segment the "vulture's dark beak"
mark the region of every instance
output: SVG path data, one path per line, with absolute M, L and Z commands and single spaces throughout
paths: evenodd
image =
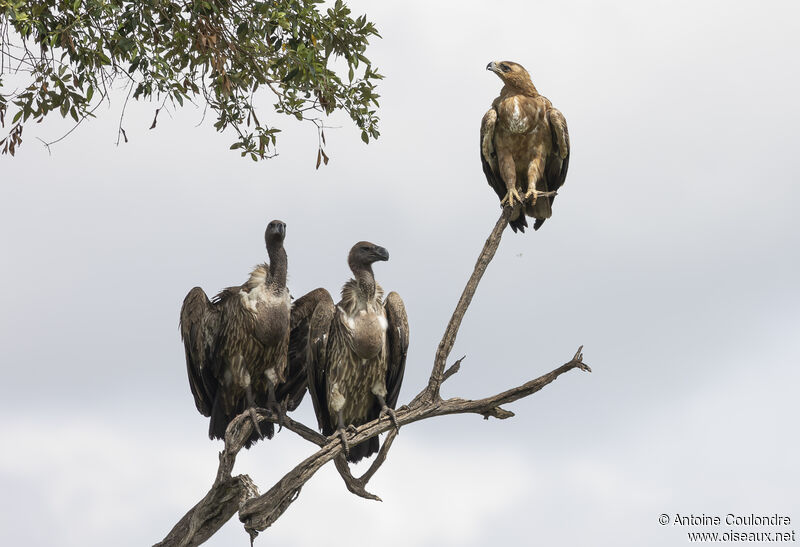
M 388 261 L 389 257 L 389 252 L 384 248 L 377 245 L 373 251 L 376 260 L 383 261 Z
M 273 234 L 278 235 L 282 240 L 285 236 L 286 224 L 281 221 L 272 221 L 268 227 L 267 231 L 267 235 Z

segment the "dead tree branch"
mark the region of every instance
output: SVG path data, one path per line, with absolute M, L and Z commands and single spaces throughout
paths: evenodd
M 353 476 L 344 456 L 344 448 L 338 434 L 327 437 L 288 417 L 284 417 L 282 426 L 319 447 L 317 451 L 298 464 L 262 495 L 246 474 L 230 477 L 236 456 L 252 432 L 253 422 L 248 413 L 243 413 L 232 421 L 226 430 L 224 451 L 220 453 L 220 463 L 216 479 L 209 493 L 185 515 L 158 546 L 163 547 L 199 545 L 214 533 L 238 510 L 239 517 L 252 540 L 277 520 L 298 497 L 304 484 L 323 466 L 332 460 L 350 492 L 363 498 L 380 501 L 379 497 L 366 490 L 366 485 L 387 459 L 388 452 L 397 436 L 397 431 L 389 417 L 380 418 L 359 427 L 348 437 L 351 447 L 387 431 L 387 436 L 370 468 L 359 478 Z M 410 404 L 396 410 L 396 421 L 399 426 L 438 416 L 472 413 L 488 418 L 506 419 L 515 415 L 501 406 L 532 395 L 565 373 L 576 368 L 588 372 L 592 370 L 583 362 L 582 345 L 568 362 L 546 374 L 503 392 L 477 400 L 467 400 L 459 398 L 441 399 L 440 388 L 443 382 L 459 371 L 463 356 L 445 370 L 446 361 L 453 347 L 462 320 L 482 276 L 495 253 L 512 211 L 506 206 L 485 244 L 438 347 L 428 384 L 415 396 Z M 259 409 L 257 419 L 277 423 L 277 417 L 270 411 Z
M 479 283 L 489 264 L 493 258 L 499 245 L 503 232 L 507 226 L 513 209 L 507 206 L 503 208 L 501 215 L 490 235 L 486 241 L 472 273 L 465 287 L 448 324 L 443 337 L 437 349 L 433 368 L 425 395 L 428 399 L 439 398 L 439 389 L 445 378 L 443 373 L 447 359 L 452 349 L 463 318 L 471 302 Z M 413 404 L 418 401 L 415 397 Z

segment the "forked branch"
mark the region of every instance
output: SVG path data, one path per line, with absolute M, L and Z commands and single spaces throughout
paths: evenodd
M 366 490 L 366 485 L 385 461 L 397 434 L 394 423 L 385 416 L 358 427 L 347 439 L 351 447 L 387 431 L 387 436 L 370 468 L 360 477 L 354 477 L 345 459 L 343 443 L 338 435 L 327 437 L 288 417 L 283 417 L 283 426 L 317 446 L 318 450 L 298 464 L 261 496 L 247 475 L 231 476 L 236 456 L 252 432 L 254 422 L 246 411 L 233 420 L 226 430 L 224 451 L 220 453 L 220 463 L 216 479 L 209 493 L 183 517 L 163 541 L 157 545 L 162 547 L 199 545 L 214 533 L 237 511 L 252 540 L 279 518 L 298 497 L 303 486 L 323 466 L 332 460 L 350 492 L 364 498 L 379 501 L 379 497 Z M 441 400 L 440 384 L 459 371 L 463 356 L 445 370 L 446 361 L 453 347 L 461 322 L 482 277 L 497 248 L 513 209 L 506 206 L 485 244 L 438 347 L 428 384 L 413 399 L 410 404 L 396 410 L 396 421 L 399 426 L 438 416 L 472 413 L 488 418 L 506 419 L 515 415 L 501 406 L 536 393 L 561 375 L 575 368 L 588 372 L 592 370 L 583 362 L 582 345 L 568 362 L 546 374 L 503 392 L 477 400 L 454 398 Z M 259 409 L 257 419 L 277 423 L 277 417 L 270 411 Z

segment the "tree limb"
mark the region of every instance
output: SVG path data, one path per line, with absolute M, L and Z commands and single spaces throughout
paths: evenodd
M 342 477 L 349 491 L 363 498 L 378 501 L 383 501 L 379 497 L 365 490 L 365 486 L 385 461 L 388 454 L 388 451 L 398 434 L 397 429 L 391 429 L 382 445 L 378 454 L 368 470 L 360 478 L 355 478 L 351 473 L 346 458 L 342 455 L 337 456 L 334 461 L 338 472 Z
M 332 460 L 350 492 L 364 498 L 380 501 L 379 497 L 366 490 L 366 485 L 385 461 L 398 433 L 390 417 L 384 416 L 355 428 L 348 438 L 349 445 L 356 445 L 382 433 L 389 433 L 371 466 L 360 478 L 353 477 L 345 458 L 343 443 L 338 434 L 326 437 L 285 415 L 282 425 L 320 448 L 298 464 L 262 495 L 246 475 L 231 477 L 235 457 L 252 433 L 253 422 L 247 411 L 235 418 L 226 429 L 224 450 L 220 454 L 220 464 L 215 482 L 208 494 L 186 514 L 158 546 L 163 547 L 198 545 L 207 539 L 238 510 L 240 519 L 253 541 L 258 534 L 274 523 L 299 496 L 302 486 L 323 466 Z M 506 206 L 485 244 L 438 347 L 428 385 L 407 405 L 396 410 L 395 415 L 398 426 L 438 416 L 469 413 L 500 419 L 512 418 L 513 413 L 500 407 L 537 392 L 566 372 L 576 368 L 588 372 L 592 370 L 583 362 L 582 345 L 571 360 L 548 373 L 495 395 L 475 400 L 453 398 L 442 400 L 439 391 L 442 383 L 459 370 L 463 356 L 445 370 L 446 361 L 453 346 L 462 320 L 483 274 L 498 248 L 502 233 L 508 224 L 512 209 Z M 277 415 L 265 409 L 257 409 L 257 419 L 278 423 Z
M 436 352 L 433 368 L 424 397 L 438 398 L 440 387 L 445 378 L 443 374 L 446 361 L 452 349 L 463 318 L 471 302 L 480 281 L 486 269 L 493 258 L 499 245 L 503 232 L 507 226 L 513 209 L 507 205 L 503 210 L 494 228 L 486 241 L 472 273 L 465 287 L 448 324 Z M 412 403 L 417 401 L 416 397 Z
M 303 484 L 309 480 L 325 463 L 343 454 L 343 446 L 338 436 L 332 436 L 327 444 L 314 454 L 307 458 L 288 473 L 265 494 L 246 501 L 238 515 L 252 539 L 272 524 L 297 497 Z M 508 411 L 498 409 L 499 405 L 512 402 L 535 393 L 553 381 L 562 374 L 576 368 L 590 372 L 590 368 L 581 361 L 580 348 L 573 359 L 555 370 L 519 386 L 486 398 L 475 400 L 466 400 L 458 398 L 443 400 L 430 400 L 417 405 L 398 409 L 396 413 L 397 424 L 403 425 L 438 416 L 454 414 L 473 413 L 500 417 Z M 358 444 L 386 431 L 396 431 L 390 419 L 383 417 L 358 427 L 348 440 L 351 446 Z M 374 495 L 367 493 L 369 499 L 374 499 Z M 253 427 L 245 422 L 244 427 Z M 349 487 L 353 484 L 345 480 Z
M 202 544 L 221 528 L 240 508 L 244 501 L 258 495 L 257 488 L 248 475 L 239 475 L 221 483 L 215 483 L 203 499 L 199 502 L 179 521 L 162 542 L 157 543 L 154 547 L 164 547 L 171 546 L 192 547 Z

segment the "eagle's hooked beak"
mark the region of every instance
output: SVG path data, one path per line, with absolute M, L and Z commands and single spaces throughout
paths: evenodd
M 491 71 L 496 72 L 495 62 L 491 62 L 487 64 L 486 69 Z

